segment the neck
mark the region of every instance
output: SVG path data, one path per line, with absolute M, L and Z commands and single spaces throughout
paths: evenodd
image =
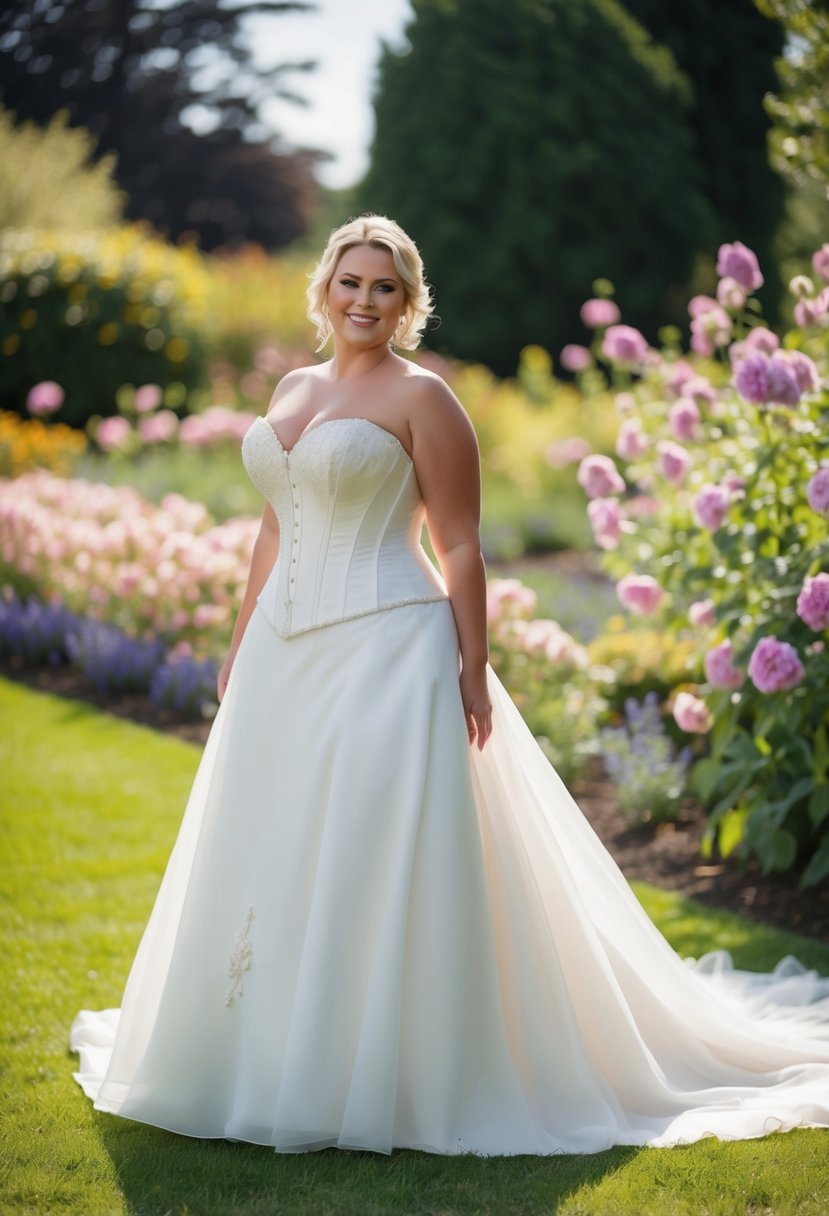
M 384 361 L 391 352 L 389 346 L 385 345 L 374 349 L 356 351 L 350 348 L 337 348 L 331 363 L 331 369 L 332 377 L 338 381 L 358 379 L 372 371 Z

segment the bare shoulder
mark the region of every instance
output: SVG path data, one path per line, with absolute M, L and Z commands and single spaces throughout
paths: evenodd
M 446 382 L 438 374 L 411 363 L 404 379 L 410 429 L 415 443 L 419 440 L 431 443 L 439 440 L 464 443 L 475 443 L 475 434 L 470 418 L 460 401 Z
M 293 369 L 285 373 L 278 382 L 272 395 L 268 409 L 272 409 L 276 403 L 293 390 L 311 387 L 321 379 L 323 374 L 322 370 L 325 365 L 313 364 Z

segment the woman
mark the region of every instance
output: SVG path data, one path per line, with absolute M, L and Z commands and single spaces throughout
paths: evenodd
M 705 1137 L 747 1138 L 797 1126 L 829 1126 L 829 982 L 796 970 L 792 978 L 703 973 L 681 962 L 650 922 L 548 763 L 486 662 L 484 569 L 479 544 L 479 465 L 474 433 L 459 403 L 439 379 L 393 353 L 416 345 L 431 308 L 417 249 L 395 223 L 366 215 L 334 231 L 309 287 L 310 314 L 335 345 L 331 361 L 288 374 L 242 444 L 245 466 L 267 501 L 233 641 L 219 678 L 220 705 L 158 898 L 130 975 L 121 1011 L 79 1014 L 71 1038 L 82 1059 L 77 1077 L 98 1108 L 194 1136 L 244 1139 L 287 1152 L 327 1147 L 494 1154 L 598 1151 L 616 1143 L 669 1145 Z M 424 517 L 443 578 L 419 546 Z

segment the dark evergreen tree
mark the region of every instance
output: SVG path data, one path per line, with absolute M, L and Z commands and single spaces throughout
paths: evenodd
M 410 49 L 398 54 L 386 48 L 381 59 L 372 163 L 360 195 L 363 207 L 391 214 L 409 229 L 422 249 L 444 323 L 431 342 L 462 357 L 483 360 L 502 373 L 513 372 L 521 346 L 536 342 L 556 352 L 565 341 L 583 337 L 577 310 L 599 275 L 614 280 L 626 320 L 650 331 L 680 313 L 682 292 L 698 249 L 710 249 L 713 221 L 702 190 L 688 120 L 689 89 L 669 52 L 652 44 L 644 30 L 612 0 L 514 0 L 507 11 L 501 0 L 414 0 L 414 19 L 407 32 Z
M 163 5 L 147 0 L 8 0 L 0 8 L 0 88 L 3 104 L 20 118 L 45 124 L 57 110 L 67 110 L 71 124 L 87 128 L 97 139 L 97 155 L 116 153 L 118 184 L 128 193 L 127 216 L 147 219 L 174 238 L 184 232 L 196 233 L 206 248 L 252 239 L 274 248 L 288 243 L 305 231 L 314 194 L 312 152 L 285 152 L 266 135 L 258 118 L 258 107 L 267 96 L 295 97 L 291 84 L 292 74 L 312 67 L 312 63 L 287 64 L 265 71 L 257 68 L 244 35 L 243 18 L 253 14 L 277 14 L 313 7 L 301 1 L 247 0 L 228 7 L 215 0 L 181 0 Z M 209 120 L 210 134 L 197 135 L 189 124 L 196 106 Z
M 782 180 L 770 166 L 768 142 L 771 125 L 763 100 L 777 85 L 775 59 L 782 53 L 784 32 L 781 23 L 760 14 L 753 0 L 684 0 L 680 5 L 667 0 L 623 0 L 626 10 L 644 26 L 655 41 L 667 46 L 692 84 L 693 99 L 689 114 L 705 191 L 715 218 L 714 243 L 738 239 L 751 246 L 760 258 L 767 281 L 766 303 L 774 307 L 778 290 L 772 245 L 784 212 L 784 189 Z

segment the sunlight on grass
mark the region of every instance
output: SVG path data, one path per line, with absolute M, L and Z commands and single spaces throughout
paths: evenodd
M 624 1148 L 585 1157 L 451 1158 L 408 1152 L 383 1155 L 332 1150 L 293 1156 L 247 1145 L 189 1139 L 96 1113 L 71 1079 L 74 1062 L 67 1049 L 68 1026 L 78 1009 L 116 1005 L 178 826 L 199 756 L 199 749 L 101 713 L 90 706 L 37 693 L 1 680 L 3 810 L 0 831 L 5 864 L 0 875 L 4 944 L 0 971 L 3 987 L 2 1042 L 3 1153 L 0 1210 L 6 1216 L 50 1216 L 54 1213 L 132 1216 L 393 1216 L 494 1216 L 561 1213 L 565 1216 L 732 1216 L 736 1213 L 821 1216 L 829 1209 L 829 1183 L 825 1166 L 829 1132 L 800 1132 L 730 1145 L 711 1142 L 665 1151 Z M 636 890 L 651 915 L 681 952 L 694 954 L 725 944 L 744 966 L 768 967 L 790 949 L 804 961 L 829 971 L 829 948 L 702 909 L 680 898 L 639 885 Z

